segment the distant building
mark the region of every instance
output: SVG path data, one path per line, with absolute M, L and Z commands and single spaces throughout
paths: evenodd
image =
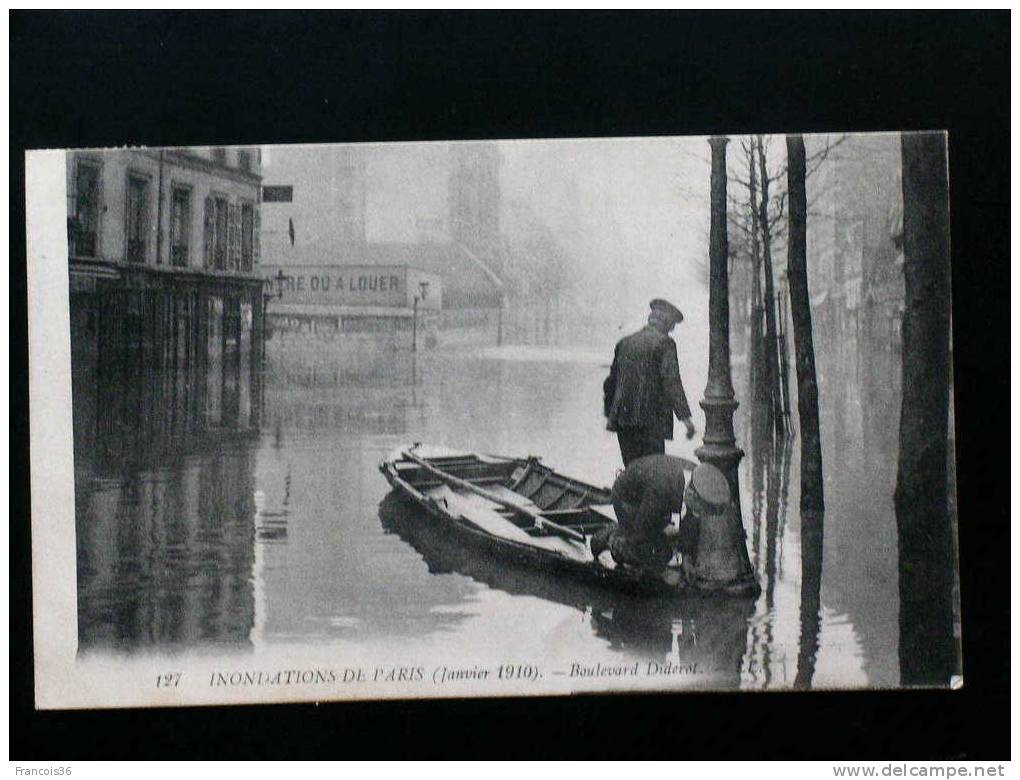
M 268 203 L 264 209 L 264 239 L 276 263 L 285 268 L 291 265 L 359 265 L 410 266 L 441 277 L 446 308 L 492 307 L 499 304 L 501 292 L 497 255 L 500 226 L 499 152 L 495 143 L 443 143 L 284 147 L 267 149 L 266 184 L 295 185 L 291 203 Z
M 808 275 L 815 355 L 824 414 L 833 419 L 830 447 L 839 448 L 840 457 L 848 463 L 870 451 L 890 448 L 898 426 L 898 397 L 900 374 L 901 323 L 905 299 L 902 252 L 897 248 L 896 220 L 902 209 L 900 142 L 898 134 L 851 135 L 834 148 L 808 181 Z
M 416 330 L 421 326 L 424 344 L 426 329 L 434 339 L 437 313 L 442 309 L 443 294 L 441 278 L 408 265 L 347 265 L 314 263 L 305 265 L 267 266 L 263 269 L 274 292 L 267 314 L 269 334 L 290 333 L 306 333 L 329 337 L 352 336 L 358 334 L 405 334 L 393 342 L 398 345 L 417 336 Z
M 453 242 L 468 248 L 477 253 L 485 254 L 497 242 L 500 231 L 500 218 L 499 151 L 494 143 L 467 143 L 450 146 L 451 159 L 449 185 L 450 211 L 450 237 Z
M 833 150 L 830 156 L 809 181 L 809 208 L 808 225 L 809 285 L 814 318 L 821 320 L 830 339 L 869 338 L 882 348 L 898 350 L 904 296 L 901 252 L 897 249 L 894 236 L 896 215 L 902 212 L 902 196 L 899 174 L 901 166 L 898 135 L 850 136 Z
M 76 436 L 87 446 L 97 426 L 140 428 L 155 425 L 168 436 L 215 427 L 248 428 L 257 405 L 263 311 L 260 233 L 260 149 L 219 147 L 200 149 L 74 151 L 67 154 L 67 222 L 71 303 L 72 364 Z

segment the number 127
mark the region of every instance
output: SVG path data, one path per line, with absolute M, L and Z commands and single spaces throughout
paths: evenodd
M 169 673 L 158 675 L 156 681 L 156 688 L 162 688 L 177 687 L 183 673 L 178 672 L 176 673 Z

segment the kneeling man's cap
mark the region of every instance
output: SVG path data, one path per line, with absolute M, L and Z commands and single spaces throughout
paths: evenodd
M 684 318 L 682 312 L 676 307 L 664 299 L 655 299 L 650 302 L 650 310 L 662 313 L 676 323 L 682 322 Z
M 723 473 L 716 467 L 710 464 L 700 464 L 693 470 L 690 487 L 711 511 L 723 511 L 728 506 L 730 499 L 730 493 L 729 486 Z

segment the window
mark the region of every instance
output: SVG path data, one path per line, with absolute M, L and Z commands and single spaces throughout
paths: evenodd
M 243 203 L 241 207 L 241 270 L 246 271 L 251 271 L 253 266 L 254 242 L 254 206 L 250 203 Z
M 204 202 L 203 241 L 203 249 L 204 267 L 224 270 L 227 264 L 229 216 L 228 201 L 226 197 L 215 195 L 209 195 Z
M 99 192 L 100 170 L 97 164 L 82 161 L 78 163 L 75 182 L 75 196 L 74 213 L 69 237 L 71 254 L 75 256 L 94 257 L 97 253 L 97 241 L 99 214 Z
M 222 165 L 226 165 L 226 149 L 222 147 L 212 147 L 211 152 L 213 161 Z
M 250 151 L 246 150 L 238 150 L 238 168 L 243 171 L 248 172 L 252 172 L 252 155 Z
M 129 174 L 128 179 L 126 241 L 126 258 L 128 262 L 141 263 L 145 261 L 146 255 L 147 238 L 149 230 L 148 219 L 148 180 L 140 176 Z
M 229 219 L 228 212 L 228 202 L 226 198 L 216 197 L 215 202 L 215 222 L 213 267 L 219 270 L 225 269 L 227 260 Z
M 172 194 L 171 207 L 171 265 L 179 267 L 187 267 L 189 263 L 188 251 L 191 226 L 191 192 L 188 188 L 175 187 Z

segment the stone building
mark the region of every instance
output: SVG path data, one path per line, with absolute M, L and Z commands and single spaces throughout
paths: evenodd
M 257 421 L 262 344 L 263 284 L 260 272 L 260 151 L 255 148 L 220 148 L 144 150 L 140 149 L 76 151 L 67 154 L 67 224 L 69 255 L 72 359 L 76 452 L 101 459 L 118 457 L 104 448 L 131 448 L 135 437 L 146 443 L 145 451 L 187 448 L 194 437 L 213 430 L 246 430 Z

